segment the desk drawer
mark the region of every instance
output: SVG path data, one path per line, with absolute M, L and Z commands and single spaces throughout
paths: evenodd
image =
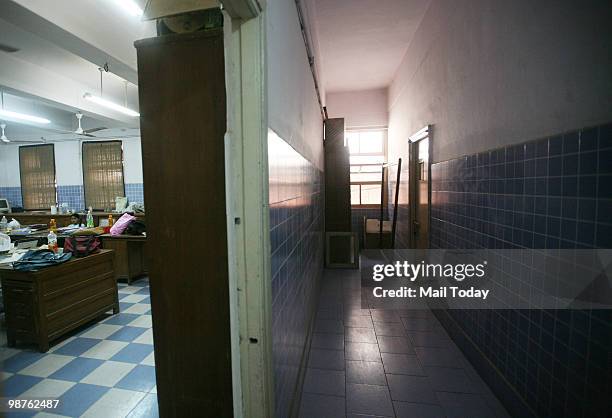
M 30 287 L 16 287 L 4 284 L 3 287 L 4 299 L 12 302 L 8 303 L 27 303 L 32 304 L 33 298 L 33 289 Z

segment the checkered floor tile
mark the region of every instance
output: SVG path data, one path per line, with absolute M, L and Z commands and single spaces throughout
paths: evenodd
M 140 279 L 130 285 L 119 284 L 120 313 L 116 315 L 109 314 L 97 322 L 79 330 L 51 347 L 47 353 L 40 353 L 30 346 L 6 347 L 6 329 L 0 329 L 0 388 L 4 397 L 15 398 L 52 398 L 60 400 L 59 409 L 6 416 L 54 417 L 158 417 L 149 290 L 148 279 Z

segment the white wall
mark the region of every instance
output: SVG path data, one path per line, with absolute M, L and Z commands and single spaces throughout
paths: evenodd
M 81 150 L 81 143 L 77 141 L 73 142 L 64 142 L 54 144 L 54 149 L 56 165 L 56 177 L 58 185 L 78 185 L 83 184 Z
M 18 146 L 2 145 L 0 147 L 0 187 L 20 187 L 20 179 L 18 150 Z
M 270 128 L 319 168 L 323 169 L 322 119 L 314 87 L 314 83 L 308 61 L 303 39 L 299 27 L 295 2 L 283 0 L 268 0 L 266 20 L 267 26 L 268 92 L 268 123 Z
M 570 130 L 612 121 L 612 30 L 609 0 L 576 1 L 476 0 L 458 2 L 454 0 L 433 0 L 408 49 L 389 91 L 390 131 L 390 152 L 397 154 L 409 136 L 426 124 L 433 124 L 433 160 L 439 161 Z
M 81 146 L 82 142 L 77 141 L 71 142 L 62 142 L 54 144 L 57 183 L 59 186 L 70 185 L 83 185 L 81 150 Z M 20 181 L 18 145 L 9 145 L 5 146 L 0 146 L 0 187 L 20 187 Z M 124 180 L 126 184 L 133 183 L 143 183 L 142 168 L 142 161 L 140 139 L 123 139 L 124 163 Z
M 143 183 L 143 176 L 141 146 L 140 139 L 134 139 L 130 140 L 123 140 L 124 164 L 124 176 L 126 184 L 133 183 Z
M 374 89 L 372 90 L 367 90 L 348 92 L 327 93 L 326 98 L 326 105 L 329 117 L 334 118 L 345 117 L 345 128 L 374 127 L 384 127 L 388 126 L 388 98 L 387 89 Z

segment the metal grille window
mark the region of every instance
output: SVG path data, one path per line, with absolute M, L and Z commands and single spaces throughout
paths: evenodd
M 23 146 L 19 148 L 19 157 L 21 184 L 22 197 L 24 209 L 29 210 L 49 210 L 50 207 L 57 204 L 56 181 L 54 150 L 54 146 L 51 144 L 47 145 Z
M 381 195 L 382 173 L 382 168 L 385 161 L 385 144 L 386 134 L 384 130 L 373 130 L 347 130 L 345 139 L 350 151 L 350 167 L 351 201 L 352 206 L 359 206 L 364 207 L 380 205 Z
M 104 210 L 114 209 L 115 205 L 115 198 L 119 196 L 125 196 L 122 141 L 103 141 L 101 142 L 84 142 L 82 148 L 83 170 L 85 201 L 86 207 L 92 207 L 93 209 Z

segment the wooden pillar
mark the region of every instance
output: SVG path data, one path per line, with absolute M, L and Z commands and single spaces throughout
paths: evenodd
M 221 29 L 198 33 L 167 35 L 137 42 L 143 164 L 147 218 L 147 252 L 150 281 L 159 410 L 162 417 L 233 417 L 231 372 L 224 155 L 224 136 L 226 129 L 226 110 L 223 33 Z

